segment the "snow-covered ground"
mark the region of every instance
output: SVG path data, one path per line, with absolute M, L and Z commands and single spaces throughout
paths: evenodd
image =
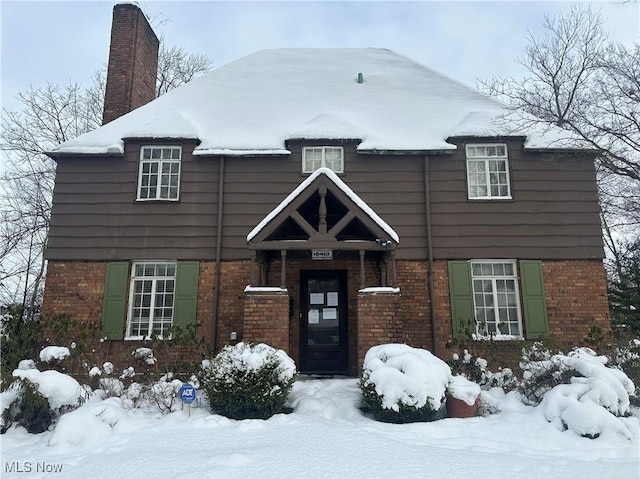
M 212 414 L 204 408 L 185 408 L 166 415 L 146 413 L 139 409 L 123 409 L 119 398 L 103 400 L 94 397 L 77 410 L 64 415 L 54 431 L 34 436 L 15 426 L 2 437 L 2 477 L 57 478 L 81 479 L 125 477 L 187 479 L 234 477 L 277 479 L 297 478 L 402 479 L 414 478 L 603 479 L 638 479 L 640 475 L 640 448 L 637 417 L 625 419 L 633 435 L 631 440 L 613 432 L 604 434 L 594 440 L 583 438 L 570 431 L 562 432 L 545 420 L 541 407 L 526 406 L 512 395 L 493 397 L 502 411 L 492 416 L 400 425 L 380 423 L 363 416 L 358 408 L 359 392 L 356 379 L 309 379 L 296 381 L 289 402 L 295 412 L 269 419 L 236 421 Z

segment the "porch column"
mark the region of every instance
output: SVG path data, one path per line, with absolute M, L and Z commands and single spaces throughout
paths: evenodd
M 360 264 L 360 289 L 364 289 L 366 287 L 365 284 L 365 250 L 359 250 Z
M 250 279 L 249 277 L 250 282 L 249 285 L 256 286 L 255 264 L 257 254 L 256 250 L 251 250 L 250 255 L 251 253 L 250 264 Z
M 390 251 L 391 259 L 392 280 L 392 287 L 397 287 L 397 280 L 396 259 L 396 252 L 397 251 L 394 250 Z
M 285 287 L 286 289 L 286 261 L 287 251 L 283 249 L 282 251 L 281 249 L 281 268 L 280 283 L 280 287 L 284 289 Z

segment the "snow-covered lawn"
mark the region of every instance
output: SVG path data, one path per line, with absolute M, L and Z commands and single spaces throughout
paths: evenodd
M 295 412 L 277 415 L 268 420 L 235 421 L 211 414 L 204 408 L 185 408 L 164 416 L 123 409 L 119 398 L 100 400 L 94 397 L 79 409 L 64 415 L 54 431 L 34 436 L 15 426 L 2 437 L 2 478 L 49 477 L 79 479 L 134 477 L 159 479 L 244 477 L 262 479 L 310 478 L 389 479 L 427 478 L 590 479 L 638 479 L 640 475 L 640 448 L 637 417 L 624 419 L 634 438 L 629 440 L 614 432 L 606 432 L 594 440 L 583 438 L 570 431 L 561 432 L 545 420 L 542 408 L 527 406 L 511 395 L 494 398 L 503 412 L 491 416 L 399 425 L 376 422 L 362 415 L 358 407 L 360 393 L 355 379 L 309 379 L 296 381 L 289 402 Z

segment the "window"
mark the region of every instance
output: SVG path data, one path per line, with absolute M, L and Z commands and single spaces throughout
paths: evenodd
M 181 158 L 181 148 L 173 146 L 169 147 L 149 146 L 145 146 L 141 148 L 140 159 L 137 200 L 178 200 L 179 194 L 179 185 Z
M 471 261 L 471 272 L 478 336 L 487 336 L 497 334 L 522 337 L 522 329 L 519 304 L 519 297 L 515 261 L 486 260 L 486 261 Z
M 337 173 L 343 173 L 343 147 L 305 147 L 303 150 L 303 173 L 312 173 L 319 168 L 326 167 Z
M 174 311 L 174 297 L 176 278 L 176 262 L 144 262 L 133 264 L 131 279 L 129 317 L 127 332 L 127 339 L 142 339 L 156 336 L 165 338 L 169 336 L 169 331 L 173 323 Z
M 474 199 L 492 199 L 499 198 L 503 199 L 511 197 L 508 167 L 507 148 L 506 144 L 474 144 L 476 145 L 466 145 L 468 194 L 469 198 Z

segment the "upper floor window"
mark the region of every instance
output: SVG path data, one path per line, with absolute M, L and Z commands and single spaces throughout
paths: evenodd
M 520 311 L 517 274 L 515 260 L 477 260 L 471 262 L 471 272 L 477 328 L 477 334 L 482 337 L 491 336 L 498 334 L 518 337 L 522 337 L 522 328 Z
M 466 154 L 468 193 L 469 199 L 507 199 L 511 198 L 507 151 L 507 144 L 473 144 L 466 146 Z
M 127 335 L 127 339 L 139 339 L 157 337 L 168 339 L 173 322 L 175 285 L 176 279 L 176 262 L 141 262 L 134 264 L 132 270 Z
M 326 146 L 324 147 L 303 147 L 303 173 L 312 173 L 319 168 L 326 167 L 337 173 L 343 173 L 344 169 L 343 147 L 334 147 Z
M 179 192 L 181 159 L 181 147 L 171 146 L 142 146 L 140 153 L 140 159 L 137 198 L 139 200 L 178 200 L 179 196 Z

